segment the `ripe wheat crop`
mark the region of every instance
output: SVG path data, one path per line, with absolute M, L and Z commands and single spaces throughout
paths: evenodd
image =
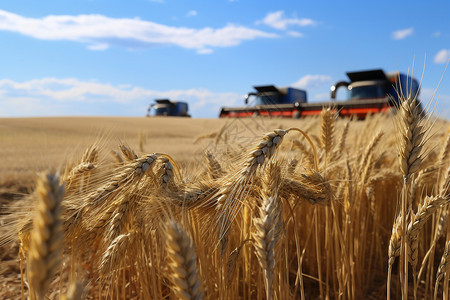
M 244 126 L 253 127 L 247 132 L 226 124 L 216 132 L 203 135 L 194 140 L 197 144 L 209 145 L 203 160 L 180 164 L 170 153 L 145 153 L 144 141 L 140 138 L 138 150 L 122 142 L 113 150 L 100 140 L 81 152 L 77 160 L 67 162 L 58 175 L 54 172 L 38 177 L 34 192 L 23 198 L 24 205 L 11 208 L 11 213 L 21 217 L 6 223 L 8 233 L 1 244 L 18 240 L 22 275 L 22 296 L 38 299 L 60 295 L 65 299 L 240 299 L 370 299 L 411 297 L 422 299 L 448 295 L 450 226 L 448 222 L 450 171 L 450 123 L 437 120 L 432 128 L 428 116 L 417 109 L 416 102 L 406 96 L 396 115 L 370 115 L 365 121 L 338 119 L 334 109 L 324 109 L 320 117 L 282 123 L 278 129 L 266 128 L 267 134 L 253 134 L 266 125 L 249 122 Z

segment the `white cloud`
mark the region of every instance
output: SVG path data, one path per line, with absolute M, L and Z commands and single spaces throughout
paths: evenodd
M 198 13 L 196 12 L 198 11 L 192 10 L 188 12 L 186 16 L 186 17 L 190 17 L 197 16 Z
M 23 82 L 18 82 L 8 79 L 0 79 L 0 117 L 19 116 L 46 116 L 69 115 L 145 115 L 148 105 L 158 98 L 166 98 L 188 102 L 191 115 L 195 117 L 217 117 L 223 104 L 232 105 L 242 102 L 243 96 L 232 92 L 215 92 L 200 88 L 196 89 L 159 91 L 147 89 L 127 84 L 115 85 L 93 81 L 83 81 L 73 78 L 42 78 Z
M 316 25 L 316 21 L 306 18 L 299 19 L 297 18 L 285 18 L 284 16 L 284 12 L 282 11 L 276 11 L 278 12 L 274 12 L 267 14 L 267 15 L 263 20 L 258 22 L 258 23 L 262 23 L 276 29 L 285 30 L 289 26 L 297 25 L 298 26 L 309 26 Z
M 302 37 L 305 35 L 301 33 L 296 31 L 288 31 L 287 34 L 293 37 Z
M 214 51 L 212 49 L 204 48 L 202 49 L 200 49 L 196 52 L 199 54 L 210 54 Z
M 296 87 L 301 89 L 305 89 L 307 90 L 317 88 L 322 86 L 326 83 L 329 83 L 332 79 L 330 76 L 326 75 L 315 75 L 309 74 L 304 76 L 290 86 Z
M 332 97 L 331 96 L 330 92 L 326 93 L 322 93 L 314 94 L 314 97 L 312 97 L 316 100 L 325 101 L 330 101 L 328 100 Z
M 443 49 L 437 53 L 434 58 L 434 62 L 437 63 L 443 64 L 447 63 L 450 59 L 450 49 Z
M 171 45 L 199 51 L 219 47 L 227 47 L 236 46 L 245 41 L 261 38 L 277 38 L 277 34 L 267 32 L 233 24 L 228 24 L 224 27 L 215 29 L 208 27 L 199 29 L 169 26 L 135 18 L 112 18 L 101 15 L 79 15 L 75 16 L 67 15 L 51 15 L 41 18 L 29 18 L 5 11 L 0 9 L 0 30 L 15 32 L 41 40 L 68 40 L 89 44 L 88 48 L 92 50 L 103 50 L 112 45 L 130 48 L 149 47 L 156 45 Z
M 101 43 L 97 44 L 93 44 L 86 47 L 91 50 L 100 51 L 105 50 L 109 48 L 109 45 L 104 43 Z
M 410 28 L 394 31 L 392 34 L 392 38 L 395 40 L 400 40 L 412 35 L 414 31 L 414 28 Z

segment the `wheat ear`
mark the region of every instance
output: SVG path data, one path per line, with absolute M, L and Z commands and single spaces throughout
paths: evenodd
M 117 271 L 121 267 L 121 263 L 126 255 L 127 250 L 133 242 L 134 236 L 134 232 L 132 233 L 128 232 L 128 233 L 117 236 L 110 244 L 104 253 L 100 263 L 99 268 L 100 274 L 106 275 L 110 276 L 113 271 Z
M 299 199 L 306 200 L 312 204 L 320 204 L 324 205 L 328 204 L 332 200 L 334 196 L 333 192 L 329 183 L 320 173 L 313 170 L 306 170 L 308 171 L 300 176 L 298 181 L 293 179 L 285 178 L 282 179 L 282 187 L 280 192 L 284 198 L 288 198 L 293 196 Z
M 334 139 L 335 119 L 336 117 L 334 112 L 329 108 L 323 108 L 321 112 L 321 135 L 320 139 L 322 148 L 324 149 L 327 156 L 330 154 L 334 143 Z
M 279 129 L 275 129 L 274 131 L 266 134 L 256 146 L 252 147 L 247 154 L 246 159 L 242 168 L 240 168 L 233 178 L 227 182 L 223 188 L 219 191 L 219 195 L 213 195 L 213 199 L 217 198 L 217 209 L 219 212 L 219 220 L 218 224 L 220 228 L 219 237 L 219 241 L 223 238 L 228 230 L 231 223 L 241 207 L 241 196 L 246 193 L 247 186 L 251 183 L 255 176 L 257 169 L 262 166 L 272 158 L 275 152 L 282 141 L 287 131 Z
M 64 185 L 60 185 L 59 176 L 55 174 L 42 174 L 38 180 L 35 193 L 38 199 L 38 208 L 33 220 L 33 228 L 30 239 L 30 248 L 28 254 L 28 278 L 30 286 L 30 293 L 31 299 L 43 299 L 47 289 L 51 281 L 53 273 L 57 270 L 60 263 L 60 254 L 63 234 L 62 229 L 62 222 L 60 217 L 62 212 L 61 203 L 65 192 Z
M 170 267 L 173 284 L 172 288 L 175 294 L 178 299 L 193 299 L 197 300 L 203 298 L 203 294 L 201 290 L 201 283 L 198 274 L 196 262 L 196 256 L 191 237 L 176 223 L 173 221 L 169 221 L 167 225 L 167 240 L 166 240 L 168 256 L 170 260 L 169 267 Z
M 157 178 L 159 178 L 160 182 L 161 187 L 166 187 L 173 183 L 174 181 L 174 166 L 169 158 L 165 156 L 162 156 L 157 159 L 158 164 L 156 174 Z
M 281 206 L 278 197 L 278 192 L 280 185 L 281 172 L 279 167 L 273 164 L 268 166 L 268 170 L 266 171 L 262 181 L 262 187 L 261 191 L 262 195 L 262 203 L 259 209 L 259 216 L 255 221 L 256 232 L 255 230 L 254 241 L 255 253 L 258 259 L 260 265 L 264 272 L 266 295 L 267 299 L 273 299 L 273 288 L 274 270 L 276 258 L 275 248 L 279 235 L 282 223 Z
M 403 227 L 401 214 L 399 214 L 395 220 L 392 228 L 392 232 L 389 243 L 388 254 L 388 267 L 387 290 L 387 299 L 390 300 L 390 287 L 391 279 L 392 267 L 395 261 L 395 258 L 400 255 L 401 247 L 401 240 Z
M 287 171 L 287 172 L 289 175 L 293 175 L 295 172 L 295 170 L 299 162 L 295 157 L 294 159 L 290 160 L 288 164 Z
M 208 170 L 208 174 L 211 179 L 216 179 L 222 176 L 223 176 L 224 173 L 220 164 L 211 152 L 206 152 L 205 157 L 207 165 Z
M 408 256 L 408 260 L 411 264 L 413 272 L 414 288 L 414 293 L 416 293 L 417 285 L 416 271 L 418 260 L 418 237 L 423 226 L 426 220 L 432 215 L 444 204 L 448 203 L 449 200 L 441 196 L 428 197 L 427 195 L 422 204 L 418 208 L 417 212 L 413 215 L 407 229 L 406 239 L 408 247 L 407 250 Z
M 404 180 L 402 192 L 401 206 L 402 224 L 403 227 L 401 239 L 400 263 L 402 272 L 402 297 L 407 300 L 408 288 L 408 244 L 406 234 L 406 228 L 408 220 L 406 218 L 407 211 L 410 209 L 410 201 L 407 196 L 408 186 L 410 177 L 418 171 L 423 159 L 422 150 L 427 139 L 426 136 L 428 130 L 423 118 L 420 103 L 417 99 L 417 95 L 411 95 L 410 93 L 406 95 L 400 94 L 399 96 L 400 102 L 399 106 L 398 132 L 400 167 Z
M 367 165 L 371 163 L 371 158 L 375 148 L 379 143 L 384 134 L 383 132 L 379 131 L 378 131 L 367 146 L 364 151 L 362 155 L 362 157 L 360 161 L 361 162 L 359 168 L 359 173 L 362 173 L 364 169 Z
M 115 195 L 117 190 L 127 184 L 139 178 L 151 170 L 151 166 L 158 157 L 157 154 L 147 155 L 137 159 L 131 162 L 128 162 L 125 168 L 120 168 L 120 173 L 112 177 L 109 181 L 100 188 L 94 192 L 88 195 L 88 203 L 94 204 L 100 200 L 106 201 L 105 197 L 106 198 L 111 195 Z
M 426 141 L 425 135 L 428 131 L 424 123 L 422 112 L 418 99 L 409 96 L 401 101 L 399 114 L 401 119 L 398 121 L 399 139 L 400 143 L 399 147 L 400 153 L 400 164 L 403 175 L 407 178 L 418 171 L 423 158 L 421 154 L 422 150 Z
M 441 259 L 441 261 L 437 271 L 434 295 L 434 299 L 436 299 L 439 286 L 439 284 L 442 279 L 450 270 L 450 241 L 447 241 L 445 245 L 445 249 Z
M 127 145 L 123 144 L 120 144 L 119 147 L 121 151 L 124 156 L 125 159 L 129 161 L 132 161 L 138 158 L 137 154 L 135 152 L 132 148 Z
M 420 231 L 424 224 L 427 219 L 438 209 L 450 201 L 450 199 L 445 198 L 447 197 L 437 196 L 431 197 L 427 196 L 423 202 L 418 208 L 417 212 L 413 215 L 411 220 L 408 226 L 407 233 L 409 248 L 409 260 L 414 268 L 417 264 L 417 259 L 418 255 L 417 253 L 418 247 L 418 238 Z
M 349 125 L 351 123 L 347 122 L 346 122 L 343 129 L 342 130 L 341 136 L 340 136 L 337 148 L 337 154 L 341 155 L 343 153 L 345 146 L 348 133 Z
M 438 166 L 441 169 L 450 157 L 450 132 L 445 139 L 439 155 Z

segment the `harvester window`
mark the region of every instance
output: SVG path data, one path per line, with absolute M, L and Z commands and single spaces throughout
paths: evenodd
M 262 96 L 257 96 L 255 100 L 256 100 L 255 103 L 257 105 L 268 105 L 279 104 L 280 102 L 279 97 L 280 99 L 279 95 L 273 94 L 272 95 L 268 94 L 267 96 L 267 94 Z
M 156 107 L 154 111 L 154 115 L 161 116 L 170 115 L 169 112 L 169 108 L 167 107 Z
M 369 85 L 367 86 L 363 86 L 353 87 L 349 86 L 348 93 L 348 99 L 364 99 L 377 98 L 381 98 L 386 97 L 386 92 L 384 86 L 380 85 Z

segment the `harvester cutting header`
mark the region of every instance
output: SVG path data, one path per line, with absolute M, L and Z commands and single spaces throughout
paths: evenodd
M 251 97 L 256 97 L 252 102 L 253 106 L 222 108 L 221 110 L 220 117 L 240 117 L 263 116 L 271 116 L 293 118 L 297 118 L 314 115 L 319 115 L 323 107 L 334 107 L 340 116 L 355 116 L 363 120 L 367 114 L 386 112 L 390 110 L 393 105 L 399 102 L 397 92 L 405 94 L 418 95 L 419 91 L 419 85 L 416 79 L 409 77 L 405 74 L 396 72 L 386 73 L 380 69 L 365 71 L 347 72 L 348 81 L 340 81 L 331 87 L 331 91 L 330 100 L 323 102 L 308 103 L 306 91 L 291 87 L 283 88 L 279 88 L 272 85 L 264 86 L 255 86 L 256 92 L 252 92 L 246 95 L 244 104 L 248 104 Z M 337 90 L 342 87 L 346 88 L 347 92 L 347 99 L 344 101 L 336 101 L 336 96 Z

